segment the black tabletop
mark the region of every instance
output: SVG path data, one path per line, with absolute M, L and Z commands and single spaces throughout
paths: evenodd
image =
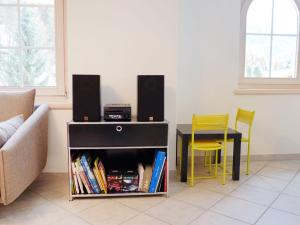
M 192 124 L 177 124 L 177 131 L 182 135 L 191 135 L 192 131 Z M 221 134 L 225 133 L 221 130 L 212 130 L 210 131 L 204 131 L 194 132 L 197 134 Z M 228 128 L 228 135 L 241 135 L 241 133 L 231 128 Z

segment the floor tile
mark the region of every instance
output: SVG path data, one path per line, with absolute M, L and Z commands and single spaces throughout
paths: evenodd
M 110 199 L 102 199 L 101 203 L 98 203 L 98 204 L 88 208 L 83 211 L 76 214 L 77 215 L 89 223 L 95 225 L 114 225 L 119 224 L 128 220 L 132 218 L 138 214 L 138 211 L 132 209 L 117 202 Z
M 227 181 L 225 185 L 223 185 L 219 182 L 215 180 L 211 179 L 206 179 L 208 180 L 202 180 L 194 186 L 201 189 L 205 189 L 220 193 L 225 194 L 227 194 L 231 192 L 236 189 L 236 188 L 242 184 L 242 181 L 233 181 L 231 180 Z
M 243 199 L 252 202 L 263 205 L 268 206 L 279 196 L 278 192 L 275 192 L 252 186 L 244 184 L 245 185 L 242 185 L 230 194 L 231 196 Z
M 257 173 L 260 170 L 268 163 L 265 161 L 253 161 L 251 162 L 250 163 L 250 175 L 253 174 Z M 241 174 L 246 174 L 246 170 L 247 166 L 246 162 L 242 162 L 240 166 L 241 170 Z
M 293 182 L 293 183 L 297 183 L 300 184 L 300 172 L 294 177 Z
M 284 180 L 267 177 L 263 176 L 256 175 L 254 176 L 253 176 L 248 180 L 245 183 L 245 184 L 261 188 L 272 191 L 278 192 L 278 193 L 282 191 L 286 186 L 289 182 Z
M 300 183 L 291 182 L 286 188 L 284 191 L 285 195 L 286 194 L 292 195 L 300 197 Z
M 204 212 L 203 210 L 181 201 L 172 199 L 168 199 L 168 200 L 163 202 L 157 206 L 151 208 L 145 212 L 146 214 L 154 217 L 161 220 L 173 225 L 183 225 L 188 224 L 199 216 Z
M 248 225 L 248 224 L 222 215 L 211 211 L 208 211 L 206 212 L 190 224 L 193 225 Z
M 51 202 L 59 206 L 60 207 L 65 209 L 70 212 L 74 213 L 79 212 L 90 207 L 95 205 L 104 200 L 103 199 L 83 198 L 81 198 L 73 199 L 73 201 L 69 201 L 69 199 L 68 195 L 64 195 L 64 196 L 51 200 Z
M 114 200 L 129 207 L 139 211 L 142 212 L 156 205 L 157 205 L 163 201 L 164 201 L 168 198 L 165 197 L 155 196 L 149 196 L 145 197 L 124 197 L 112 199 Z
M 124 225 L 168 225 L 167 223 L 163 222 L 152 217 L 145 214 L 141 214 L 121 224 Z
M 30 208 L 37 208 L 41 205 L 47 203 L 48 201 L 37 194 L 32 192 L 28 190 L 26 190 L 21 196 L 12 203 L 8 205 L 5 206 L 0 204 L 0 218 L 7 216 L 18 210 L 22 210 Z
M 300 170 L 300 161 L 298 160 L 284 160 L 280 161 L 269 161 L 267 164 L 268 166 L 281 168 L 285 169 L 294 170 Z
M 192 204 L 192 205 L 207 209 L 211 207 L 218 201 L 224 197 L 224 195 L 219 193 L 199 188 L 193 187 L 181 192 L 174 196 L 176 199 Z
M 56 221 L 50 225 L 90 225 L 89 223 L 78 217 L 73 215 L 66 217 L 57 221 Z
M 0 225 L 17 225 L 15 222 L 7 218 L 0 218 Z
M 294 213 L 298 215 L 300 215 L 300 197 L 283 194 L 281 195 L 280 195 L 278 199 L 273 203 L 272 208 L 274 208 L 289 212 Z M 300 220 L 299 223 L 300 225 Z
M 274 167 L 267 166 L 258 172 L 258 175 L 274 178 L 276 178 L 289 181 L 293 179 L 293 178 L 297 172 L 297 170 L 290 170 Z
M 266 207 L 259 205 L 243 200 L 231 197 L 226 197 L 214 206 L 212 209 L 214 211 L 233 218 L 252 224 L 261 216 L 266 209 L 268 207 Z
M 299 225 L 300 223 L 300 216 L 298 216 L 288 213 L 284 212 L 274 209 L 269 209 L 259 220 L 256 224 L 257 225 Z
M 170 181 L 169 184 L 169 195 L 172 196 L 180 192 L 188 189 L 189 187 L 189 186 L 186 182 L 182 182 L 175 180 L 177 181 Z
M 51 224 L 57 221 L 70 215 L 70 213 L 63 209 L 49 202 L 47 202 L 42 204 L 37 207 L 32 207 L 20 209 L 17 209 L 7 216 L 7 219 L 11 220 L 14 224 L 31 225 L 39 225 L 43 224 L 44 225 Z

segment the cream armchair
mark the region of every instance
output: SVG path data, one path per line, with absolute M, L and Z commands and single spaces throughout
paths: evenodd
M 48 106 L 44 104 L 36 107 L 33 113 L 25 121 L 5 144 L 0 150 L 0 202 L 6 205 L 14 201 L 39 175 L 45 166 L 47 158 L 47 147 L 48 125 Z

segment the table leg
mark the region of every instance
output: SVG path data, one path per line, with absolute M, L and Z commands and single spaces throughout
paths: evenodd
M 239 180 L 240 172 L 240 167 L 241 149 L 241 135 L 240 135 L 234 138 L 233 160 L 232 173 L 232 180 Z
M 184 134 L 182 137 L 182 153 L 181 170 L 181 182 L 187 182 L 187 177 L 188 161 L 188 141 L 189 143 L 188 136 L 187 138 Z
M 221 158 L 222 156 L 221 155 L 222 149 L 220 149 L 217 151 L 218 152 L 214 154 L 213 164 L 214 163 L 215 165 L 216 154 L 218 154 L 218 158 L 217 156 L 218 160 L 217 163 L 220 164 L 221 162 Z
M 221 164 L 221 156 L 222 158 L 221 154 L 222 150 L 220 149 L 217 154 L 218 154 L 218 164 Z

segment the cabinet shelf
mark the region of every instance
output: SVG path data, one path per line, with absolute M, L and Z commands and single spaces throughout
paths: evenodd
M 95 198 L 99 197 L 103 198 L 108 197 L 112 197 L 133 196 L 153 196 L 164 195 L 168 195 L 168 192 L 164 192 L 148 193 L 137 192 L 133 193 L 124 193 L 106 194 L 72 194 L 71 197 L 74 198 Z
M 145 155 L 143 161 L 149 163 L 154 157 L 154 153 L 158 148 L 166 152 L 166 159 L 169 163 L 168 138 L 168 121 L 154 122 L 140 122 L 136 121 L 128 122 L 78 122 L 72 122 L 67 123 L 68 133 L 68 152 L 69 174 L 69 199 L 72 200 L 75 198 L 100 198 L 111 197 L 134 196 L 154 196 L 163 195 L 168 196 L 169 184 L 169 173 L 168 162 L 166 167 L 167 184 L 165 192 L 157 192 L 153 193 L 141 192 L 127 192 L 119 193 L 97 194 L 76 194 L 72 193 L 72 172 L 71 168 L 72 158 L 72 153 L 84 151 L 94 154 L 112 154 L 115 156 L 121 157 L 128 152 Z M 104 164 L 108 164 L 111 162 L 104 162 Z M 130 162 L 125 161 L 126 164 Z M 125 165 L 124 170 L 127 165 Z

